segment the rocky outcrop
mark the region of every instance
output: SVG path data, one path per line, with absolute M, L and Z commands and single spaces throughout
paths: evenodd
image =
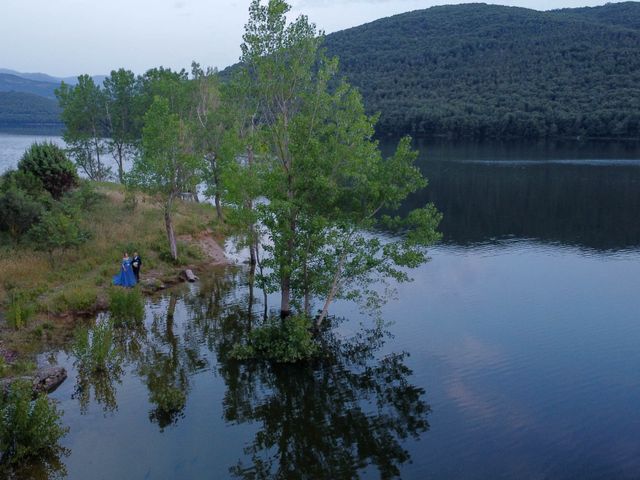
M 57 389 L 67 378 L 67 371 L 62 367 L 54 366 L 41 368 L 32 376 L 26 376 L 14 377 L 0 380 L 0 391 L 3 396 L 7 395 L 12 384 L 18 381 L 31 382 L 34 397 L 35 396 L 44 393 L 50 393 Z
M 57 389 L 60 384 L 62 384 L 67 377 L 67 371 L 62 367 L 55 366 L 51 367 L 45 367 L 38 370 L 33 380 L 34 393 L 49 393 Z

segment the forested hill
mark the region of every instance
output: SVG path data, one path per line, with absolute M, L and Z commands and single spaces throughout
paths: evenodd
M 551 136 L 640 137 L 640 2 L 626 2 L 593 8 L 567 9 L 545 12 L 520 8 L 478 4 L 435 7 L 399 15 L 328 35 L 325 42 L 329 53 L 340 57 L 341 70 L 361 91 L 369 112 L 381 112 L 379 133 L 412 133 L 416 135 L 441 134 L 455 136 L 511 136 L 528 137 Z
M 7 127 L 26 127 L 36 125 L 44 127 L 61 127 L 60 113 L 61 111 L 56 100 L 29 93 L 19 92 L 0 92 L 0 128 Z

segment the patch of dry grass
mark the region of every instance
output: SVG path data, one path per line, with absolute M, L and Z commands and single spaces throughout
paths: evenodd
M 172 269 L 176 267 L 165 260 L 168 249 L 161 205 L 152 198 L 139 194 L 136 209 L 131 209 L 125 201 L 124 188 L 120 185 L 102 183 L 96 185 L 96 190 L 103 196 L 92 211 L 86 213 L 82 224 L 91 234 L 91 239 L 80 247 L 57 253 L 51 258 L 45 253 L 36 251 L 26 246 L 0 249 L 0 304 L 5 298 L 9 289 L 35 291 L 38 295 L 42 311 L 50 303 L 52 298 L 63 295 L 66 290 L 77 289 L 79 285 L 102 288 L 110 285 L 112 276 L 118 272 L 123 251 L 127 251 L 131 256 L 136 249 L 144 259 L 144 271 L 154 270 L 163 271 Z M 175 209 L 174 222 L 177 235 L 195 233 L 215 226 L 215 209 L 209 204 L 184 203 L 177 201 Z M 193 249 L 186 249 L 186 254 L 193 254 Z

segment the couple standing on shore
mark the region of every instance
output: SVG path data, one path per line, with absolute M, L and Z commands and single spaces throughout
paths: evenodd
M 127 252 L 125 252 L 122 260 L 120 273 L 113 277 L 113 284 L 117 286 L 132 287 L 139 282 L 140 271 L 142 264 L 141 256 L 135 251 L 132 259 L 129 257 Z

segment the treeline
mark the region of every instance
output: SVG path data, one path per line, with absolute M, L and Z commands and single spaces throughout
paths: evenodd
M 61 110 L 56 101 L 33 94 L 21 92 L 0 92 L 0 126 L 7 126 L 44 125 L 61 125 L 60 115 Z
M 207 196 L 214 198 L 219 220 L 232 223 L 250 254 L 250 264 L 260 285 L 267 291 L 281 291 L 281 316 L 299 313 L 303 321 L 287 324 L 296 331 L 305 331 L 315 300 L 322 300 L 322 313 L 315 322 L 319 325 L 326 319 L 329 306 L 337 297 L 359 300 L 371 306 L 382 302 L 377 292 L 365 286 L 386 276 L 402 282 L 408 278 L 403 269 L 427 261 L 424 247 L 439 238 L 436 229 L 440 217 L 432 205 L 423 206 L 402 217 L 377 214 L 395 212 L 409 194 L 423 187 L 426 183 L 414 165 L 417 153 L 410 148 L 410 139 L 404 138 L 390 157 L 384 157 L 373 138 L 375 118 L 366 115 L 359 92 L 338 76 L 338 62 L 325 56 L 315 27 L 304 16 L 289 24 L 286 17 L 290 7 L 284 0 L 252 1 L 244 37 L 242 65 L 227 82 L 221 82 L 216 71 L 193 64 L 190 74 L 157 67 L 138 77 L 124 69 L 111 72 L 101 88 L 88 76 L 80 76 L 75 87 L 63 83 L 57 91 L 65 124 L 64 138 L 73 161 L 93 180 L 109 178 L 103 155 L 110 152 L 118 165 L 118 176 L 128 189 L 141 189 L 153 195 L 163 206 L 167 239 L 173 260 L 179 258 L 172 219 L 175 201 L 205 183 Z M 364 232 L 381 227 L 408 233 L 384 244 Z M 281 331 L 279 321 L 272 332 Z M 124 168 L 130 158 L 132 168 Z
M 547 12 L 518 8 L 479 4 L 436 7 L 383 19 L 358 27 L 328 35 L 325 44 L 329 53 L 340 58 L 341 72 L 361 91 L 368 113 L 380 112 L 378 133 L 483 137 L 640 137 L 640 4 L 635 1 L 589 9 L 569 9 Z

